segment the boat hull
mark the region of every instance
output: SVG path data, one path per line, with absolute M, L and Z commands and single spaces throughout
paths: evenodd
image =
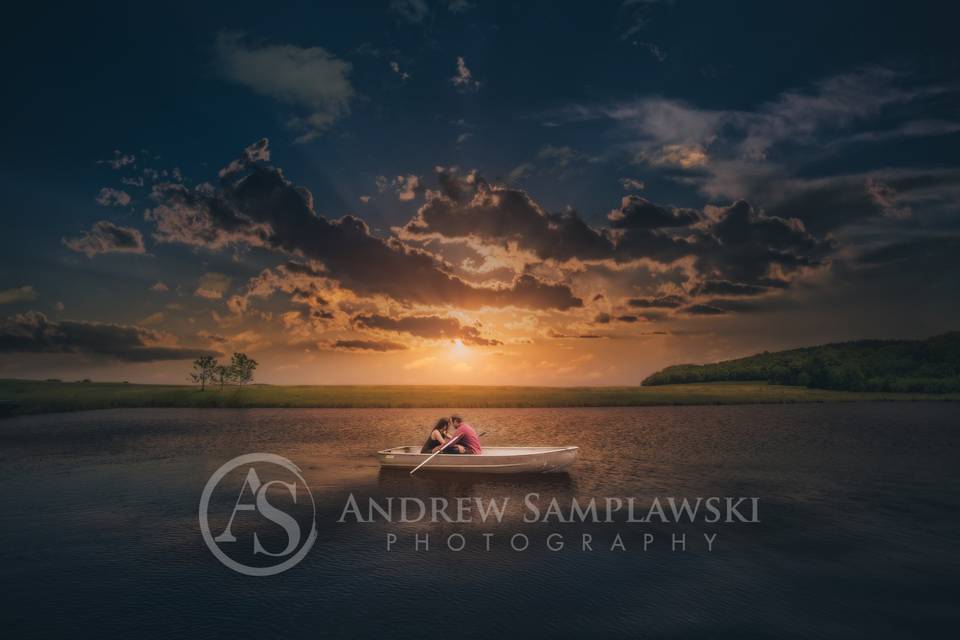
M 564 471 L 575 462 L 579 454 L 578 446 L 566 447 L 485 447 L 481 455 L 460 454 L 439 454 L 417 472 L 433 471 L 494 474 L 548 473 Z M 406 446 L 383 450 L 378 452 L 381 467 L 385 469 L 399 469 L 412 470 L 429 458 L 430 454 L 420 454 L 420 447 Z

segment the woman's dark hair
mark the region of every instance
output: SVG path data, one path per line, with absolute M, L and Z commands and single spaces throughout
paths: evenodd
M 441 432 L 441 433 L 448 429 L 450 425 L 450 420 L 446 418 L 442 418 L 438 420 L 435 426 L 435 429 Z

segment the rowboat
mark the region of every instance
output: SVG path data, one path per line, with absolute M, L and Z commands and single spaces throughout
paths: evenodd
M 564 470 L 574 463 L 580 451 L 575 445 L 561 447 L 484 447 L 480 455 L 462 454 L 440 454 L 433 458 L 421 471 L 434 471 L 500 474 L 539 473 L 557 472 Z M 410 470 L 415 468 L 429 458 L 429 454 L 420 453 L 420 446 L 403 446 L 378 451 L 381 468 Z

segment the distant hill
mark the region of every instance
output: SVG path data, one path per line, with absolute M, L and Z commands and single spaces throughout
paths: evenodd
M 743 358 L 702 365 L 681 365 L 671 366 L 651 375 L 642 382 L 643 386 L 728 381 L 765 381 L 772 384 L 794 385 L 829 390 L 934 393 L 960 392 L 960 332 L 952 332 L 922 340 L 864 340 L 823 345 L 770 353 L 766 352 Z

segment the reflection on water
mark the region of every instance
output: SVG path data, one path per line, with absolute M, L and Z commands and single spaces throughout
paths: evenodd
M 411 477 L 409 471 L 400 469 L 380 469 L 378 476 L 378 488 L 383 495 L 402 495 L 422 497 L 439 496 L 451 498 L 465 496 L 489 495 L 521 497 L 530 492 L 536 492 L 562 496 L 576 495 L 577 487 L 575 478 L 569 473 L 499 475 L 489 475 L 468 473 L 420 472 Z
M 146 637 L 193 634 L 334 637 L 558 636 L 579 637 L 774 636 L 891 637 L 935 635 L 955 619 L 960 555 L 954 546 L 960 519 L 960 406 L 951 403 L 577 409 L 484 409 L 466 414 L 488 445 L 579 445 L 582 455 L 569 474 L 495 477 L 379 470 L 376 450 L 421 442 L 439 410 L 122 410 L 0 420 L 0 558 L 6 592 L 1 605 L 8 637 L 76 633 Z M 259 580 L 232 573 L 214 559 L 201 541 L 196 514 L 199 495 L 209 475 L 229 458 L 254 451 L 274 452 L 298 463 L 316 499 L 320 530 L 317 544 L 301 565 L 279 576 Z M 701 525 L 553 524 L 483 523 L 336 524 L 347 494 L 363 498 L 507 498 L 518 506 L 529 493 L 564 502 L 576 497 L 635 496 L 646 504 L 655 496 L 759 496 L 761 523 L 720 528 L 716 548 L 709 553 L 699 536 L 714 529 Z M 464 614 L 425 624 L 437 602 Z M 529 534 L 529 549 L 515 553 L 508 542 L 515 530 Z M 461 553 L 448 550 L 443 542 L 452 533 L 463 533 L 468 544 Z M 687 551 L 672 551 L 669 536 L 680 531 L 691 534 Z M 561 533 L 566 545 L 554 552 L 545 543 L 550 533 Z M 414 535 L 430 534 L 431 551 L 416 551 Z M 622 533 L 628 550 L 610 551 L 615 534 Z M 392 551 L 384 549 L 390 531 L 399 537 Z M 591 535 L 593 551 L 582 551 L 582 535 Z M 657 538 L 644 552 L 643 534 Z M 484 532 L 495 536 L 487 551 Z

